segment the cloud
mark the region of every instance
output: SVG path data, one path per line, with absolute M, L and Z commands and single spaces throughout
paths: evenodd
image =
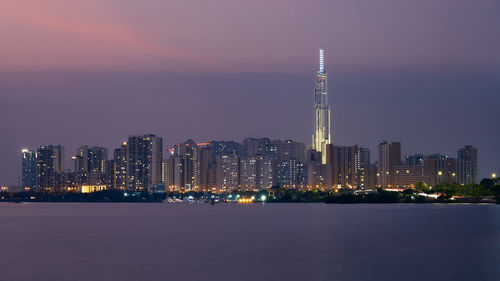
M 6 0 L 0 10 L 0 20 L 4 37 L 3 42 L 0 46 L 0 68 L 23 69 L 50 67 L 48 68 L 101 67 L 107 64 L 119 65 L 126 61 L 138 61 L 150 58 L 175 58 L 183 53 L 144 36 L 128 22 L 121 22 L 114 20 L 112 7 L 106 6 L 98 1 L 14 1 Z

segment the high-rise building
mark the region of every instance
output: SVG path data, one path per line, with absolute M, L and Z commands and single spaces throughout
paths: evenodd
M 373 163 L 371 165 L 370 163 L 368 170 L 369 170 L 368 175 L 368 185 L 366 188 L 368 189 L 372 189 L 378 186 L 377 175 L 377 164 Z
M 290 140 L 278 140 L 273 142 L 276 148 L 276 151 L 278 160 L 282 160 L 295 159 L 295 160 L 303 162 L 305 159 L 305 145 L 302 143 L 296 141 Z
M 456 159 L 445 156 L 447 155 L 438 154 L 435 154 L 424 157 L 424 165 L 428 178 L 427 183 L 431 186 L 435 186 L 441 183 L 447 183 L 451 184 L 457 182 L 456 175 Z
M 26 149 L 22 149 L 22 188 L 28 188 L 31 190 L 36 190 L 36 184 L 37 176 L 36 178 L 37 162 L 37 156 L 36 152 Z
M 383 188 L 388 187 L 395 187 L 396 184 L 395 179 L 395 166 L 401 164 L 401 142 L 396 142 L 388 143 L 384 141 L 378 145 L 378 159 L 377 166 L 378 186 Z
M 127 174 L 128 176 L 128 156 L 129 158 L 128 150 L 128 146 L 127 142 L 123 142 L 120 147 L 114 150 L 113 161 L 113 166 L 112 170 L 108 168 L 108 182 L 110 182 L 110 188 L 123 190 L 127 190 L 129 186 L 128 185 Z
M 199 148 L 197 144 L 192 140 L 187 140 L 186 142 L 175 145 L 173 151 L 173 157 L 180 157 L 180 161 L 182 161 L 182 175 L 181 175 L 184 179 L 182 180 L 183 186 L 180 186 L 181 190 L 198 190 L 200 182 L 199 157 Z
M 37 177 L 37 191 L 62 191 L 62 187 L 59 183 L 58 176 L 63 172 L 64 168 L 64 148 L 59 145 L 49 145 L 45 146 L 40 146 L 37 151 L 37 167 L 36 171 Z
M 258 175 L 257 156 L 245 156 L 240 158 L 240 185 L 241 189 L 246 190 L 250 190 L 257 189 L 258 183 Z
M 401 164 L 399 165 L 395 165 L 395 186 L 398 187 L 414 188 L 418 182 L 428 182 L 428 175 L 424 165 L 422 164 L 417 164 L 413 165 L 407 164 Z
M 330 119 L 331 109 L 328 104 L 327 93 L 327 73 L 324 66 L 324 50 L 320 48 L 319 55 L 319 69 L 316 74 L 316 85 L 314 93 L 314 132 L 312 136 L 312 149 L 322 153 L 322 163 L 326 165 L 326 146 L 331 143 L 331 121 Z
M 243 148 L 244 156 L 264 156 L 270 158 L 277 158 L 277 151 L 275 143 L 268 138 L 246 138 L 243 142 Z
M 423 165 L 424 163 L 424 155 L 420 154 L 416 154 L 414 155 L 409 155 L 405 156 L 405 164 L 408 165 Z
M 371 165 L 370 158 L 370 152 L 368 148 L 362 147 L 358 147 L 355 154 L 355 164 L 357 172 L 357 187 L 361 189 L 368 189 L 376 187 L 374 184 L 370 183 L 371 172 L 370 165 Z M 375 174 L 376 172 L 372 173 Z
M 116 189 L 115 174 L 115 163 L 114 156 L 113 154 L 113 159 L 108 160 L 106 164 L 107 172 L 106 171 L 107 188 L 110 189 Z
M 477 163 L 478 159 L 477 149 L 470 145 L 466 145 L 464 148 L 460 148 L 457 153 L 458 155 L 456 164 L 457 182 L 459 184 L 467 185 L 470 184 L 478 184 L 478 167 Z
M 161 183 L 162 165 L 162 138 L 151 134 L 147 135 L 139 136 L 129 136 L 127 144 L 127 165 L 127 188 L 134 190 L 150 189 L 154 185 Z
M 305 185 L 305 157 L 305 144 L 291 140 L 278 140 L 273 143 L 276 145 L 278 169 L 278 183 L 281 187 L 288 188 L 303 188 Z
M 170 191 L 178 191 L 185 190 L 185 186 L 184 181 L 185 180 L 183 168 L 184 164 L 182 157 L 172 155 L 167 159 L 167 163 L 166 167 L 167 171 L 167 186 Z
M 307 163 L 307 189 L 321 189 L 323 190 L 332 188 L 332 164 L 323 164 L 319 161 L 312 161 Z
M 343 188 L 359 188 L 363 189 L 368 188 L 370 160 L 370 153 L 368 149 L 356 145 L 354 146 L 334 146 L 330 144 L 327 147 L 327 151 L 329 152 L 328 163 L 332 165 L 332 185 Z
M 187 140 L 186 142 L 177 144 L 171 149 L 169 151 L 171 155 L 167 165 L 170 172 L 166 174 L 169 175 L 171 174 L 172 178 L 167 185 L 183 191 L 196 190 L 207 190 L 208 186 L 208 170 L 212 165 L 215 166 L 215 163 L 211 164 L 210 143 L 197 143 L 192 140 Z
M 296 160 L 294 157 L 289 159 L 281 160 L 278 166 L 278 182 L 281 187 L 288 188 L 294 188 L 301 189 L 305 187 L 306 181 L 306 173 L 305 166 L 304 162 Z
M 239 156 L 235 154 L 230 154 L 226 155 L 218 155 L 216 163 L 216 172 L 217 190 L 220 192 L 226 192 L 239 189 Z
M 84 185 L 97 186 L 108 185 L 110 179 L 107 179 L 108 173 L 107 165 L 108 161 L 107 149 L 102 147 L 96 146 L 90 147 L 86 145 L 78 148 L 76 155 L 72 157 L 74 162 L 75 180 L 75 184 L 80 187 Z
M 256 156 L 257 162 L 257 189 L 266 189 L 276 185 L 278 181 L 278 174 L 277 159 L 269 157 L 263 156 Z
M 209 144 L 210 151 L 211 157 L 211 163 L 216 163 L 217 157 L 219 155 L 225 155 L 234 154 L 240 156 L 244 155 L 243 154 L 243 149 L 242 144 L 237 142 L 231 141 L 210 141 Z
M 105 173 L 106 171 L 106 165 L 108 157 L 108 151 L 106 148 L 98 146 L 94 146 L 89 148 L 88 148 L 87 152 L 88 156 L 87 155 L 88 161 L 88 172 L 93 173 Z
M 201 190 L 203 191 L 207 191 L 210 189 L 209 182 L 209 172 L 210 168 L 216 166 L 211 163 L 210 147 L 208 146 L 201 146 L 199 149 L 199 157 L 198 155 L 199 163 L 199 185 Z
M 168 181 L 168 159 L 163 159 L 162 162 L 162 173 L 161 182 L 165 184 L 166 185 Z
M 428 171 L 428 166 L 424 163 L 428 163 L 425 156 L 421 154 L 417 154 L 413 155 L 408 155 L 404 157 L 405 162 L 395 165 L 395 171 L 394 176 L 395 182 L 395 186 L 399 187 L 414 188 L 418 182 L 423 182 L 428 183 L 429 176 Z

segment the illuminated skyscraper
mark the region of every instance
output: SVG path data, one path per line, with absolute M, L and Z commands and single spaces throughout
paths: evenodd
M 162 166 L 162 138 L 151 134 L 147 135 L 139 136 L 129 136 L 127 144 L 127 185 L 128 183 L 127 189 L 136 190 L 148 189 L 155 185 L 159 184 L 161 182 Z
M 239 189 L 239 156 L 235 154 L 229 154 L 225 155 L 217 155 L 216 168 L 216 173 L 217 189 L 221 192 L 225 192 Z
M 108 175 L 108 179 L 110 179 L 110 186 L 111 188 L 124 190 L 128 189 L 127 174 L 128 164 L 127 166 L 128 160 L 128 147 L 127 142 L 123 142 L 120 148 L 114 149 L 113 163 L 112 161 L 113 166 Z
M 97 146 L 89 147 L 86 145 L 78 148 L 77 150 L 77 154 L 75 157 L 83 160 L 81 164 L 79 163 L 75 163 L 75 171 L 81 171 L 89 173 L 105 173 L 106 171 L 107 153 L 108 155 L 107 149 L 102 147 Z
M 200 182 L 199 156 L 199 152 L 200 148 L 193 140 L 187 140 L 186 142 L 175 145 L 171 151 L 172 155 L 171 157 L 180 157 L 178 160 L 182 162 L 180 166 L 176 166 L 183 169 L 175 169 L 179 173 L 173 177 L 180 179 L 178 188 L 184 191 L 198 190 Z M 176 167 L 175 163 L 171 167 Z M 174 162 L 177 160 L 173 160 Z
M 37 160 L 37 156 L 36 152 L 26 149 L 22 149 L 22 187 L 25 188 L 29 188 L 32 190 L 34 190 L 36 186 L 36 179 L 37 181 L 36 174 Z
M 316 85 L 314 93 L 314 132 L 312 138 L 312 149 L 322 153 L 322 163 L 326 165 L 326 145 L 331 143 L 331 134 L 330 129 L 331 125 L 330 116 L 331 109 L 327 100 L 327 74 L 324 65 L 324 50 L 320 48 L 319 55 L 319 69 L 316 74 Z
M 37 191 L 61 191 L 61 186 L 58 181 L 59 175 L 63 172 L 64 168 L 64 148 L 59 145 L 49 145 L 45 146 L 40 146 L 37 151 L 37 168 L 36 172 L 37 176 Z

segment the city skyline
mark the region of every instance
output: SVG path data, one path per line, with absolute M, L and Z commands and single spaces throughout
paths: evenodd
M 249 0 L 138 0 L 0 0 L 0 235 L 4 240 L 0 254 L 1 280 L 96 280 L 288 280 L 498 280 L 500 183 L 500 0 Z
M 84 193 L 107 190 L 146 190 L 150 192 L 179 192 L 194 191 L 229 192 L 237 190 L 258 191 L 278 186 L 299 190 L 330 190 L 349 189 L 372 190 L 376 188 L 415 188 L 421 183 L 436 187 L 440 183 L 464 185 L 478 184 L 478 149 L 470 145 L 458 149 L 456 159 L 442 154 L 425 155 L 421 154 L 406 155 L 402 161 L 401 143 L 383 141 L 378 145 L 376 162 L 371 161 L 370 149 L 360 146 L 340 146 L 331 143 L 331 108 L 328 103 L 327 72 L 325 66 L 325 50 L 319 48 L 319 67 L 316 73 L 312 110 L 314 115 L 312 141 L 309 146 L 291 139 L 245 138 L 242 142 L 213 140 L 200 143 L 189 139 L 185 142 L 175 144 L 172 148 L 163 148 L 163 137 L 152 134 L 131 135 L 115 150 L 111 159 L 106 147 L 81 145 L 72 157 L 73 169 L 65 167 L 65 148 L 60 145 L 40 146 L 35 152 L 23 147 L 22 152 L 22 189 L 44 192 L 78 191 Z M 490 175 L 496 179 L 495 171 Z
M 328 49 L 329 105 L 334 107 L 331 118 L 334 144 L 343 145 L 357 144 L 374 150 L 381 140 L 401 141 L 405 146 L 405 153 L 440 153 L 454 155 L 454 148 L 470 144 L 480 149 L 480 177 L 485 177 L 500 168 L 497 124 L 500 116 L 496 105 L 500 103 L 500 83 L 496 69 L 500 68 L 499 41 L 500 24 L 495 1 L 407 1 L 397 5 L 388 0 L 378 3 L 363 1 L 318 1 L 314 4 L 292 1 L 267 3 L 233 3 L 224 5 L 186 2 L 174 4 L 155 2 L 149 5 L 88 2 L 61 1 L 49 6 L 29 0 L 31 9 L 23 9 L 27 2 L 7 1 L 1 13 L 6 36 L 0 50 L 0 126 L 1 139 L 0 184 L 14 185 L 19 182 L 19 151 L 26 147 L 61 143 L 71 152 L 84 143 L 110 147 L 124 140 L 129 135 L 151 132 L 163 137 L 166 144 L 172 145 L 190 138 L 198 140 L 223 139 L 240 141 L 249 136 L 277 139 L 293 139 L 309 145 L 312 131 L 311 92 L 314 87 L 318 46 Z M 318 16 L 312 21 L 308 14 Z

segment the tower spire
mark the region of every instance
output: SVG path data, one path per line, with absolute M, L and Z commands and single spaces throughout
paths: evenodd
M 324 71 L 324 51 L 321 47 L 319 50 L 319 72 L 323 73 Z

